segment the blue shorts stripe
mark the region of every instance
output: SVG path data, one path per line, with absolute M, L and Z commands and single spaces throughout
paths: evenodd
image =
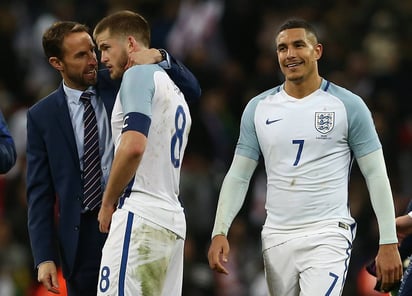
M 125 289 L 125 278 L 129 249 L 131 233 L 132 233 L 133 217 L 134 217 L 133 213 L 129 212 L 128 215 L 126 227 L 125 232 L 125 236 L 123 246 L 121 263 L 119 275 L 119 285 L 118 290 L 119 296 L 124 296 L 125 294 L 124 287 Z
M 346 250 L 347 257 L 345 261 L 345 271 L 344 269 L 342 284 L 341 289 L 341 293 L 342 293 L 346 279 L 348 271 L 350 258 L 351 258 L 352 247 L 352 243 L 348 242 L 348 248 Z M 353 230 L 352 226 L 351 229 Z

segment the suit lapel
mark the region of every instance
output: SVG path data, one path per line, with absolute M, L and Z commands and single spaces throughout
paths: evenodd
M 59 125 L 63 135 L 66 139 L 69 146 L 69 151 L 71 151 L 71 155 L 77 164 L 79 163 L 78 149 L 77 148 L 74 132 L 66 99 L 62 84 L 61 84 L 59 88 L 56 93 L 56 102 L 57 106 L 55 114 L 57 122 Z

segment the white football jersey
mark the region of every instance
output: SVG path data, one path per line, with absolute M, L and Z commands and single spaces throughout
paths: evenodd
M 289 234 L 328 225 L 341 223 L 343 230 L 355 224 L 349 210 L 348 199 L 348 183 L 353 157 L 358 158 L 376 150 L 381 147 L 370 112 L 362 99 L 349 91 L 330 82 L 323 80 L 320 88 L 305 98 L 295 99 L 285 92 L 282 85 L 269 90 L 252 99 L 246 107 L 242 117 L 240 135 L 235 153 L 257 160 L 262 154 L 264 158 L 267 177 L 267 191 L 266 206 L 267 216 L 263 231 L 270 229 L 270 233 Z
M 186 230 L 185 218 L 182 207 L 178 198 L 179 190 L 180 170 L 191 124 L 191 118 L 188 107 L 183 94 L 162 68 L 157 65 L 138 65 L 127 70 L 123 77 L 122 84 L 115 103 L 112 115 L 112 131 L 116 151 L 121 139 L 122 130 L 134 130 L 147 134 L 147 145 L 142 159 L 134 177 L 119 202 L 119 207 L 126 209 L 174 232 L 184 238 Z

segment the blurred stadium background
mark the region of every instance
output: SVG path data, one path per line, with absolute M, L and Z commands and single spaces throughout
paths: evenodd
M 274 37 L 277 26 L 285 19 L 292 16 L 302 17 L 314 23 L 325 47 L 320 69 L 322 76 L 351 90 L 363 98 L 372 111 L 383 146 L 393 190 L 397 216 L 402 214 L 412 196 L 412 112 L 411 103 L 412 1 L 396 0 L 348 0 L 314 1 L 292 0 L 288 1 L 266 0 L 51 0 L 0 0 L 0 107 L 6 118 L 18 149 L 18 163 L 10 172 L 0 177 L 0 296 L 21 296 L 48 295 L 37 286 L 26 228 L 25 167 L 25 112 L 31 105 L 58 86 L 61 77 L 48 65 L 42 53 L 41 36 L 45 28 L 57 20 L 75 20 L 93 27 L 102 16 L 119 9 L 130 9 L 142 13 L 150 22 L 152 29 L 152 46 L 166 49 L 189 67 L 199 80 L 203 93 L 199 103 L 191 105 L 193 124 L 182 172 L 181 197 L 186 210 L 188 230 L 185 254 L 184 296 L 266 296 L 263 278 L 260 245 L 260 229 L 264 220 L 265 178 L 263 166 L 259 167 L 252 182 L 246 203 L 231 229 L 230 236 L 232 250 L 228 276 L 217 276 L 209 270 L 206 256 L 220 184 L 229 165 L 236 142 L 241 113 L 248 100 L 262 91 L 281 83 L 282 77 L 278 69 L 274 48 Z M 343 296 L 385 295 L 373 293 L 374 279 L 364 273 L 364 265 L 374 258 L 378 240 L 376 223 L 362 177 L 354 164 L 350 190 L 351 210 L 359 225 L 345 290 Z

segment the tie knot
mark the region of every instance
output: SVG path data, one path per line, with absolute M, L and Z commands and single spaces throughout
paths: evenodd
M 84 103 L 90 102 L 91 98 L 91 97 L 93 94 L 93 93 L 89 91 L 86 91 L 82 93 L 80 97 L 80 100 Z

